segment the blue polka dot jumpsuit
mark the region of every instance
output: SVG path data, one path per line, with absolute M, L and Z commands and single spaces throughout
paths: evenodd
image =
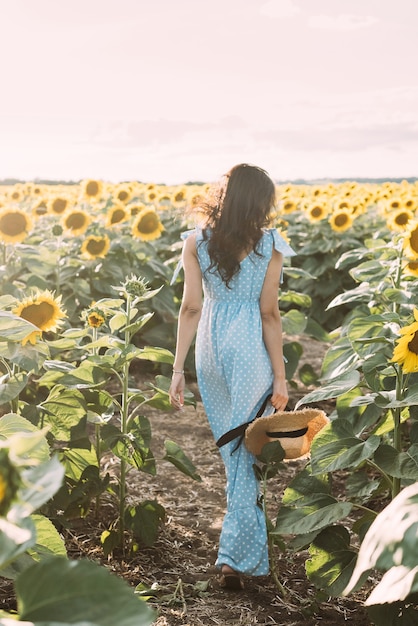
M 268 265 L 272 255 L 273 247 L 287 256 L 296 254 L 275 229 L 265 229 L 258 245 L 257 254 L 253 251 L 241 262 L 239 271 L 227 288 L 217 272 L 207 271 L 210 264 L 206 241 L 198 228 L 196 242 L 197 254 L 203 277 L 204 301 L 197 333 L 195 352 L 197 380 L 203 404 L 211 429 L 216 440 L 229 430 L 252 419 L 268 393 L 272 390 L 273 374 L 269 357 L 263 339 L 259 301 Z M 267 575 L 269 570 L 267 535 L 264 513 L 258 504 L 259 486 L 253 467 L 255 459 L 243 443 L 233 452 L 237 441 L 233 441 L 220 448 L 226 471 L 227 510 L 223 522 L 216 565 L 220 568 L 224 563 L 237 571 L 253 575 Z

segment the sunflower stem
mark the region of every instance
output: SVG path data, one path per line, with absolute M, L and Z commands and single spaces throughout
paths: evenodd
M 396 269 L 394 281 L 394 285 L 396 289 L 399 289 L 401 283 L 402 273 L 402 264 L 403 254 L 402 247 L 398 245 L 398 252 Z M 399 314 L 400 303 L 394 302 L 392 307 L 394 314 Z
M 129 399 L 129 361 L 125 360 L 122 370 L 122 388 L 121 411 L 121 432 L 123 436 L 127 435 Z M 125 523 L 124 519 L 125 515 L 126 491 L 126 461 L 123 457 L 120 461 L 120 479 L 119 524 L 120 538 L 122 549 L 124 545 Z M 131 309 L 131 296 L 126 294 L 126 328 L 130 325 Z M 125 350 L 128 346 L 130 341 L 130 332 L 125 329 L 124 334 L 124 344 Z
M 286 597 L 287 593 L 285 589 L 281 583 L 279 579 L 277 568 L 277 564 L 274 549 L 274 540 L 269 530 L 270 520 L 268 515 L 267 498 L 267 470 L 263 473 L 262 488 L 262 492 L 263 500 L 262 502 L 265 519 L 267 530 L 268 545 L 270 568 L 271 575 L 274 582 L 278 590 L 282 597 Z
M 393 446 L 399 454 L 401 451 L 401 407 L 395 407 L 392 412 L 394 422 L 393 439 Z M 402 367 L 400 367 L 397 374 L 396 381 L 396 400 L 399 401 L 403 398 L 403 376 Z M 401 479 L 398 477 L 393 477 L 392 494 L 392 499 L 398 495 L 401 489 Z

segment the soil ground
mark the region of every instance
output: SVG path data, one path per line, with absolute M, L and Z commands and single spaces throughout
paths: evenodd
M 196 408 L 189 406 L 179 412 L 168 414 L 148 408 L 153 435 L 151 448 L 157 460 L 157 475 L 153 477 L 133 470 L 128 478 L 129 498 L 132 503 L 149 499 L 156 499 L 166 510 L 166 520 L 153 547 L 139 549 L 133 557 L 114 555 L 105 559 L 100 544 L 100 535 L 106 527 L 106 503 L 98 521 L 91 515 L 64 532 L 69 558 L 90 558 L 103 564 L 134 587 L 141 583 L 156 594 L 149 601 L 156 611 L 155 626 L 248 626 L 252 625 L 309 626 L 370 625 L 364 605 L 365 592 L 345 598 L 330 598 L 310 584 L 305 572 L 306 553 L 282 552 L 276 547 L 277 574 L 286 594 L 281 593 L 270 576 L 245 579 L 245 589 L 239 592 L 224 591 L 217 583 L 218 571 L 214 568 L 220 531 L 225 508 L 225 476 L 222 462 L 208 425 L 202 405 L 198 400 Z M 183 475 L 171 464 L 162 460 L 166 438 L 179 444 L 193 462 L 202 480 L 197 482 Z M 280 504 L 280 497 L 292 478 L 307 461 L 288 462 L 282 473 L 270 481 L 268 506 L 273 520 Z M 319 372 L 324 349 L 322 345 L 305 337 L 303 358 Z M 290 407 L 309 390 L 299 383 L 297 388 L 290 389 Z M 104 469 L 117 474 L 116 460 L 108 456 Z M 193 383 L 188 386 L 198 397 L 198 390 Z M 0 593 L 7 590 L 0 578 Z

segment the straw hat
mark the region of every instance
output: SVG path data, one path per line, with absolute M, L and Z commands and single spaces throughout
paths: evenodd
M 322 410 L 310 408 L 294 411 L 279 411 L 271 415 L 258 418 L 249 425 L 245 433 L 245 444 L 248 450 L 258 456 L 267 442 L 279 441 L 285 452 L 285 459 L 295 459 L 305 455 L 309 452 L 313 438 L 330 420 Z

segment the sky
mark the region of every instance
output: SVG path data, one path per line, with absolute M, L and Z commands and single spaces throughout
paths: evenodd
M 59 0 L 0 0 L 0 178 L 71 180 L 98 178 L 112 182 L 132 180 L 170 184 L 216 180 L 237 163 L 247 162 L 265 168 L 275 180 L 346 178 L 404 178 L 418 175 L 418 0 Z

